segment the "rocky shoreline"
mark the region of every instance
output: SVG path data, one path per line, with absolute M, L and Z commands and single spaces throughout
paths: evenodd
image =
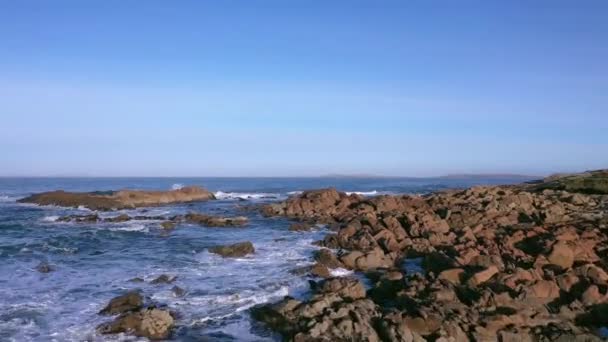
M 515 186 L 476 187 L 460 191 L 450 191 L 421 196 L 381 196 L 370 198 L 347 194 L 331 189 L 309 191 L 280 203 L 266 205 L 261 211 L 267 216 L 285 216 L 301 222 L 328 224 L 334 232 L 317 243 L 324 248 L 316 256 L 315 275 L 328 277 L 328 269 L 342 267 L 356 271 L 372 284 L 366 291 L 358 278 L 330 278 L 313 284 L 313 297 L 303 302 L 287 297 L 278 303 L 260 306 L 252 311 L 253 317 L 281 333 L 286 340 L 301 341 L 562 341 L 596 341 L 598 328 L 608 325 L 608 278 L 606 258 L 608 250 L 608 198 L 605 187 L 608 173 L 603 171 L 588 174 L 549 179 L 545 182 Z M 425 274 L 410 274 L 402 265 L 408 258 L 421 258 Z
M 331 232 L 315 244 L 321 247 L 314 256 L 314 266 L 295 269 L 294 274 L 310 274 L 311 296 L 305 300 L 286 297 L 276 303 L 260 305 L 250 310 L 252 317 L 291 341 L 599 341 L 599 328 L 608 326 L 608 182 L 607 170 L 549 178 L 543 181 L 513 186 L 480 186 L 462 190 L 452 190 L 421 196 L 400 195 L 368 197 L 326 189 L 306 191 L 281 202 L 247 208 L 268 217 L 286 217 L 294 222 L 285 229 L 296 233 L 326 226 Z M 201 188 L 185 188 L 167 192 L 122 191 L 109 193 L 80 193 L 52 192 L 30 196 L 19 202 L 81 207 L 102 211 L 214 199 L 213 194 Z M 117 316 L 97 329 L 102 334 L 126 333 L 151 339 L 167 339 L 177 322 L 175 313 L 146 301 L 139 293 L 131 292 L 113 299 L 99 314 Z M 97 214 L 63 216 L 57 222 L 92 223 L 118 223 L 133 220 L 156 220 L 167 232 L 181 223 L 209 227 L 244 227 L 248 222 L 246 217 L 221 217 L 192 212 L 171 217 L 121 215 L 103 218 Z M 240 258 L 256 252 L 252 242 L 244 241 L 229 245 L 209 247 L 209 252 L 228 258 Z M 336 268 L 354 271 L 354 276 L 334 277 Z M 170 284 L 176 278 L 164 275 L 150 282 Z M 52 265 L 42 264 L 36 268 L 43 273 L 56 271 Z M 410 269 L 411 260 L 421 261 L 422 273 Z M 187 292 L 177 286 L 171 291 L 180 296 Z

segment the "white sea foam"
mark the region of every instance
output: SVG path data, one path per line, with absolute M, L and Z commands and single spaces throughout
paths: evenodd
M 374 190 L 373 191 L 369 191 L 365 192 L 366 191 L 360 191 L 346 192 L 347 195 L 355 194 L 365 196 L 374 196 L 378 194 L 378 191 Z
M 173 184 L 171 188 L 173 189 L 171 190 L 179 190 L 183 188 L 184 186 L 185 185 L 178 183 L 174 183 L 176 184 Z
M 291 191 L 287 193 L 289 196 L 293 196 L 302 194 L 304 192 L 302 191 Z
M 46 216 L 42 218 L 42 221 L 47 222 L 56 222 L 59 218 L 59 216 L 53 215 L 49 216 Z
M 331 276 L 336 277 L 341 277 L 348 276 L 354 273 L 353 272 L 353 271 L 342 268 L 337 268 L 333 269 L 329 269 Z
M 250 193 L 232 192 L 228 192 L 218 191 L 214 194 L 216 198 L 221 200 L 232 199 L 248 199 L 252 200 L 269 198 L 273 199 L 280 198 L 280 194 L 274 193 Z
M 114 226 L 106 228 L 112 231 L 137 231 L 148 232 L 149 230 L 147 226 L 139 222 L 135 221 L 131 221 L 129 222 L 123 223 L 118 226 Z

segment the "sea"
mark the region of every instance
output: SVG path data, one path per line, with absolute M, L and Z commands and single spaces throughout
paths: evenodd
M 169 308 L 177 314 L 177 325 L 171 339 L 177 341 L 277 341 L 281 338 L 250 318 L 249 309 L 254 306 L 279 300 L 287 295 L 302 299 L 310 295 L 308 277 L 292 270 L 311 264 L 313 252 L 318 248 L 312 243 L 323 238 L 329 231 L 321 226 L 309 232 L 293 232 L 288 230 L 290 222 L 284 218 L 265 218 L 249 206 L 284 200 L 305 190 L 330 187 L 367 196 L 387 194 L 423 194 L 444 189 L 469 187 L 475 185 L 520 183 L 523 179 L 506 177 L 475 178 L 354 178 L 342 177 L 294 178 L 0 178 L 0 341 L 145 341 L 145 339 L 122 335 L 98 335 L 95 327 L 111 318 L 97 314 L 112 298 L 131 290 L 138 290 L 146 296 L 146 300 Z M 100 191 L 124 189 L 169 190 L 191 185 L 204 187 L 215 193 L 217 200 L 211 201 L 99 213 L 102 217 L 110 217 L 125 213 L 130 215 L 169 216 L 194 212 L 222 216 L 248 216 L 249 224 L 242 228 L 212 228 L 183 224 L 168 232 L 160 228 L 160 221 L 131 221 L 119 223 L 57 223 L 59 216 L 92 214 L 90 210 L 16 203 L 18 199 L 34 193 L 62 189 L 68 191 Z M 243 258 L 223 258 L 208 252 L 208 247 L 251 240 L 256 253 Z M 150 284 L 152 280 L 163 274 L 176 278 L 172 284 Z M 54 271 L 40 274 L 35 268 L 42 262 L 50 264 Z M 335 276 L 350 275 L 349 270 L 333 270 Z M 172 289 L 176 285 L 186 293 L 179 297 Z M 144 282 L 134 282 L 133 278 L 142 278 Z

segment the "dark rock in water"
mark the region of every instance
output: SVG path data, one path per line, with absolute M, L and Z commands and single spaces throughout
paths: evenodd
M 178 278 L 175 276 L 171 276 L 164 274 L 163 274 L 151 281 L 151 284 L 169 284 L 175 281 Z
M 248 223 L 248 219 L 242 216 L 236 217 L 220 217 L 202 214 L 190 213 L 186 215 L 185 214 L 184 218 L 186 222 L 200 225 L 210 227 L 238 227 L 246 225 Z
M 137 310 L 143 307 L 143 299 L 141 295 L 137 292 L 134 291 L 114 298 L 110 301 L 106 307 L 99 312 L 99 314 L 108 315 L 114 315 Z
M 148 206 L 153 206 L 177 203 L 212 200 L 216 198 L 211 192 L 199 187 L 185 187 L 178 190 L 164 191 L 148 191 L 124 190 L 108 193 L 97 193 L 93 192 L 83 193 L 56 191 L 35 194 L 21 199 L 17 202 L 24 203 L 32 203 L 42 205 L 55 205 L 67 207 L 77 207 L 82 206 L 94 210 L 109 210 L 124 209 Z
M 178 286 L 175 286 L 171 289 L 173 293 L 176 297 L 182 297 L 186 294 L 186 290 Z
M 145 337 L 152 340 L 160 340 L 169 338 L 172 329 L 174 325 L 174 319 L 169 311 L 155 308 L 149 308 L 126 314 L 120 316 L 114 321 L 102 324 L 97 327 L 97 331 L 102 334 L 107 334 L 128 333 L 140 337 Z
M 103 221 L 113 223 L 124 222 L 128 221 L 132 219 L 129 215 L 125 214 L 121 214 L 121 215 L 115 217 L 107 218 Z
M 176 223 L 170 221 L 166 221 L 161 223 L 161 227 L 166 230 L 171 230 L 175 228 L 176 227 Z
M 289 273 L 294 275 L 301 276 L 308 274 L 312 270 L 312 266 L 301 266 L 303 267 L 298 267 L 289 271 Z
M 96 214 L 91 214 L 89 215 L 73 215 L 63 216 L 57 219 L 57 222 L 68 222 L 87 223 L 95 223 L 101 221 L 101 218 Z
M 129 280 L 129 282 L 133 282 L 138 283 L 144 282 L 144 279 L 140 277 L 135 277 L 137 278 L 133 278 Z
M 247 241 L 248 242 L 235 243 L 237 244 L 222 246 L 218 246 L 209 248 L 209 252 L 220 255 L 224 257 L 241 257 L 255 252 L 254 246 L 251 242 Z
M 41 262 L 36 268 L 37 271 L 41 273 L 49 273 L 55 270 L 53 266 L 52 266 L 46 262 Z
M 343 268 L 345 267 L 332 252 L 328 249 L 323 248 L 316 252 L 314 257 L 317 262 L 329 268 Z
M 294 223 L 293 223 L 289 226 L 289 230 L 292 231 L 309 231 L 312 229 L 312 225 L 304 223 L 298 222 Z

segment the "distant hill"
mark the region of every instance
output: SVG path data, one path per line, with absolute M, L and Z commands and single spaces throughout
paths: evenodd
M 534 180 L 543 178 L 543 176 L 539 176 L 515 174 L 506 174 L 450 174 L 441 176 L 429 177 L 394 176 L 386 176 L 370 174 L 330 174 L 319 176 L 321 178 L 376 178 L 380 179 L 385 178 L 412 179 L 446 179 L 469 180 L 499 179 L 514 179 L 524 181 Z

